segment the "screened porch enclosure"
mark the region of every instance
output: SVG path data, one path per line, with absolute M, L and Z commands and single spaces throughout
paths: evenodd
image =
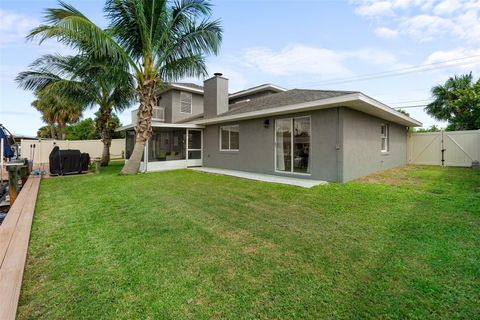
M 148 141 L 148 162 L 163 161 L 186 160 L 186 129 L 171 130 L 162 128 L 160 129 L 154 129 L 152 135 Z
M 202 129 L 180 128 L 154 127 L 152 134 L 146 145 L 141 165 L 141 171 L 154 171 L 170 169 L 183 168 L 202 165 Z M 132 154 L 135 142 L 135 132 L 131 130 L 126 133 L 126 148 L 125 157 L 128 160 Z

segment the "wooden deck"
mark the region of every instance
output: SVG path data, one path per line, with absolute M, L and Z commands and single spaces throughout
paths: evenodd
M 18 196 L 14 204 L 10 209 L 8 214 L 0 228 L 0 319 L 3 320 L 15 319 L 18 303 L 26 259 L 31 228 L 40 181 L 41 179 L 37 177 L 30 176 Z

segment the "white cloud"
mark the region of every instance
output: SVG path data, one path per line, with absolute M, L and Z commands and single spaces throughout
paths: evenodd
M 23 44 L 25 41 L 25 37 L 31 29 L 39 24 L 37 20 L 31 18 L 24 15 L 0 9 L 0 48 L 9 45 L 14 45 Z
M 433 11 L 436 15 L 449 14 L 450 14 L 461 8 L 462 5 L 461 5 L 460 1 L 456 0 L 446 0 L 442 1 L 434 7 Z
M 421 42 L 433 40 L 440 35 L 448 35 L 457 37 L 461 37 L 464 35 L 464 31 L 461 26 L 450 20 L 441 17 L 423 14 L 412 17 L 406 20 L 399 25 L 400 32 L 409 36 L 412 38 Z
M 333 74 L 343 76 L 351 73 L 342 63 L 342 57 L 335 52 L 331 50 L 323 48 L 315 48 L 302 45 L 295 45 L 286 47 L 278 51 L 263 47 L 247 48 L 242 55 L 242 59 L 251 66 L 269 74 L 276 75 L 305 74 L 313 74 L 321 76 L 325 75 L 329 76 Z
M 392 7 L 392 2 L 388 1 L 374 1 L 376 2 L 372 2 L 366 3 L 356 8 L 355 11 L 358 15 L 365 16 L 376 16 L 380 15 L 382 16 L 391 15 L 393 14 Z
M 266 74 L 277 76 L 300 75 L 313 75 L 320 79 L 326 79 L 353 75 L 351 71 L 347 66 L 348 62 L 361 60 L 368 63 L 375 64 L 393 64 L 396 60 L 396 56 L 388 51 L 372 48 L 367 48 L 349 51 L 337 51 L 324 48 L 312 47 L 301 44 L 288 46 L 276 51 L 265 47 L 257 47 L 245 49 L 238 59 L 240 64 L 259 70 Z
M 356 6 L 355 13 L 361 16 L 372 17 L 377 17 L 392 16 L 396 15 L 398 10 L 408 10 L 415 7 L 420 7 L 425 10 L 431 8 L 433 4 L 439 0 L 350 0 L 350 4 L 351 3 Z
M 462 41 L 471 45 L 476 45 L 480 44 L 480 0 L 393 0 L 389 1 L 367 0 L 352 0 L 349 2 L 355 6 L 354 13 L 373 21 L 376 26 L 375 33 L 378 36 L 384 38 L 391 38 L 401 34 L 422 42 L 443 39 Z
M 212 64 L 207 67 L 212 77 L 214 72 L 220 72 L 224 74 L 229 80 L 229 91 L 230 93 L 242 90 L 248 87 L 248 81 L 246 77 L 240 72 L 233 67 L 227 65 L 221 64 Z
M 385 27 L 377 27 L 374 32 L 378 37 L 388 39 L 393 39 L 397 37 L 398 35 L 398 31 Z
M 427 64 L 437 63 L 446 61 L 450 61 L 444 65 L 442 62 L 442 66 L 449 66 L 441 69 L 442 74 L 451 76 L 451 73 L 466 73 L 472 71 L 476 77 L 480 77 L 480 49 L 468 49 L 463 47 L 452 50 L 444 51 L 440 50 L 432 53 L 428 56 L 424 63 Z

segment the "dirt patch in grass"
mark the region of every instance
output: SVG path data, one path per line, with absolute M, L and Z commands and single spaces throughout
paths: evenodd
M 423 181 L 422 179 L 414 176 L 410 173 L 413 173 L 417 170 L 415 166 L 406 165 L 406 166 L 399 167 L 386 170 L 374 173 L 365 177 L 354 180 L 356 182 L 364 183 L 383 184 L 398 186 L 407 185 L 422 185 Z

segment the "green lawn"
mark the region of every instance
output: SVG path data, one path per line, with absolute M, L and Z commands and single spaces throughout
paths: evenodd
M 33 225 L 28 258 L 18 313 L 19 319 L 201 319 L 220 318 L 235 319 L 300 318 L 382 318 L 386 319 L 451 318 L 475 319 L 480 313 L 480 170 L 432 167 L 409 167 L 391 170 L 363 180 L 346 184 L 332 184 L 309 189 L 251 181 L 184 170 L 124 177 L 118 176 L 120 166 L 114 165 L 97 175 L 46 179 L 42 182 Z

